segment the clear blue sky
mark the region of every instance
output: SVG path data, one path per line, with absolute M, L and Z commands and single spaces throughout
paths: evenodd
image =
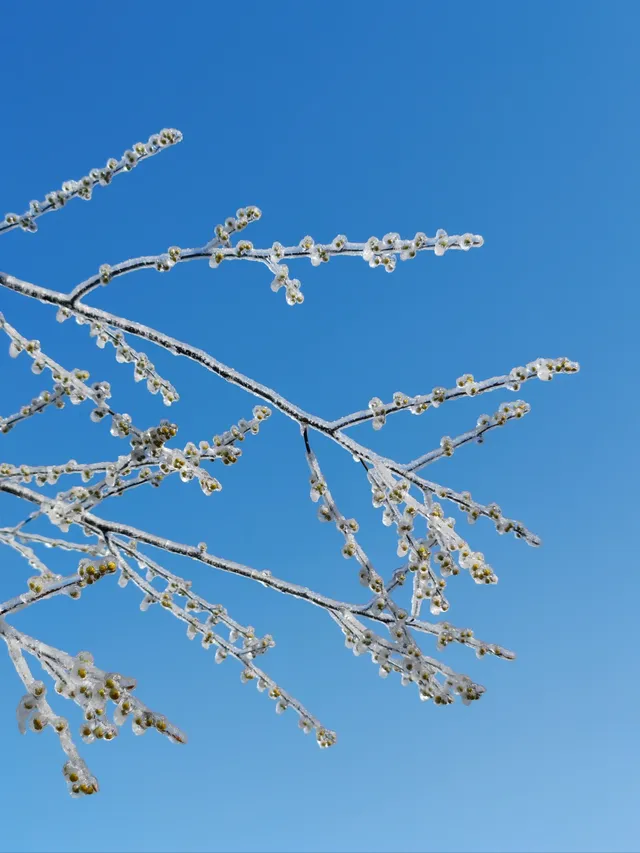
M 258 245 L 346 234 L 352 239 L 415 230 L 481 233 L 487 242 L 480 251 L 421 256 L 388 276 L 356 260 L 297 266 L 307 301 L 295 309 L 270 292 L 266 270 L 239 265 L 213 272 L 204 263 L 128 277 L 93 295 L 92 302 L 189 340 L 317 413 L 333 418 L 366 405 L 371 396 L 426 392 L 468 371 L 485 378 L 541 356 L 567 356 L 582 363 L 580 375 L 527 384 L 518 395 L 532 403 L 532 414 L 430 468 L 433 478 L 498 504 L 543 537 L 541 550 L 495 534 L 490 524 L 459 525 L 500 574 L 498 587 L 477 587 L 464 575 L 451 582 L 451 621 L 517 651 L 518 661 L 478 660 L 468 649 L 448 649 L 442 657 L 488 687 L 480 703 L 440 710 L 346 651 L 337 628 L 323 612 L 245 582 L 169 560 L 174 570 L 191 573 L 195 588 L 278 642 L 262 663 L 340 736 L 336 748 L 322 752 L 253 688 L 242 686 L 234 661 L 219 667 L 164 612 L 139 613 L 137 592 L 106 584 L 76 602 L 54 600 L 15 618 L 15 625 L 71 652 L 90 648 L 99 665 L 138 677 L 140 698 L 188 731 L 189 746 L 176 749 L 154 734 L 83 747 L 102 785 L 98 798 L 70 800 L 61 775 L 62 752 L 51 734 L 19 736 L 14 717 L 21 686 L 5 655 L 0 655 L 2 753 L 0 850 L 9 851 L 635 851 L 639 848 L 637 600 L 637 397 L 639 126 L 637 122 L 639 4 L 630 2 L 400 4 L 364 3 L 157 3 L 8 3 L 0 15 L 3 36 L 2 209 L 14 211 L 167 125 L 182 129 L 185 142 L 62 212 L 43 219 L 37 236 L 15 232 L 2 238 L 0 269 L 63 291 L 94 272 L 101 263 L 207 241 L 216 223 L 242 205 L 258 204 L 265 216 L 246 236 Z M 189 543 L 207 539 L 210 550 L 333 594 L 361 595 L 334 529 L 316 523 L 298 429 L 280 414 L 247 443 L 238 466 L 217 470 L 225 491 L 206 500 L 195 486 L 174 483 L 106 505 L 103 513 Z M 77 326 L 54 324 L 52 310 L 2 291 L 0 310 L 68 367 L 82 366 L 115 384 L 114 400 L 138 422 L 151 424 L 167 412 Z M 2 439 L 1 460 L 36 463 L 103 457 L 123 450 L 76 408 L 48 412 Z M 207 438 L 251 412 L 252 400 L 192 365 L 151 351 L 159 368 L 183 397 L 172 413 L 183 440 Z M 403 461 L 474 425 L 479 414 L 515 397 L 506 391 L 415 417 L 399 417 L 379 434 L 360 427 L 354 436 Z M 339 504 L 362 521 L 364 541 L 381 566 L 394 566 L 394 538 L 371 509 L 368 486 L 347 455 L 317 440 Z M 0 366 L 3 415 L 46 386 L 23 361 Z M 2 599 L 25 589 L 27 567 L 4 552 Z M 0 500 L 4 523 L 20 517 L 15 499 Z M 373 339 L 379 330 L 404 344 L 380 351 Z M 254 492 L 258 478 L 269 485 L 266 499 Z M 54 567 L 69 572 L 74 563 L 59 557 Z

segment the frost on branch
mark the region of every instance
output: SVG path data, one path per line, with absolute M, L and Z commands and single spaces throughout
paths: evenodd
M 117 442 L 109 459 L 96 460 L 83 450 L 82 461 L 53 459 L 45 464 L 27 465 L 15 460 L 0 462 L 0 491 L 30 504 L 30 512 L 15 526 L 0 526 L 0 542 L 26 561 L 30 575 L 0 606 L 0 632 L 26 692 L 18 702 L 17 719 L 20 732 L 55 731 L 66 756 L 64 775 L 72 796 L 92 795 L 99 787 L 80 755 L 67 720 L 55 714 L 48 703 L 46 684 L 32 676 L 25 656 L 36 659 L 58 693 L 80 707 L 79 736 L 85 744 L 114 740 L 122 723 L 130 722 L 136 735 L 154 729 L 176 744 L 187 738 L 162 715 L 149 710 L 134 694 L 135 681 L 97 667 L 88 651 L 72 656 L 18 631 L 8 621 L 13 614 L 59 596 L 99 595 L 107 582 L 137 588 L 142 612 L 153 606 L 182 623 L 187 637 L 211 653 L 216 663 L 235 660 L 241 684 L 253 683 L 273 701 L 276 714 L 296 714 L 301 729 L 325 748 L 337 739 L 299 700 L 256 665 L 258 659 L 276 645 L 270 633 L 263 634 L 194 590 L 191 581 L 166 566 L 162 554 L 182 556 L 215 571 L 236 575 L 325 610 L 355 655 L 369 657 L 383 679 L 395 672 L 403 686 L 414 685 L 421 700 L 447 707 L 457 698 L 468 705 L 482 697 L 485 688 L 420 648 L 419 635 L 427 634 L 441 653 L 453 642 L 473 650 L 478 658 L 489 656 L 512 660 L 514 653 L 448 621 L 426 622 L 420 614 L 425 603 L 435 618 L 452 610 L 448 589 L 471 578 L 478 585 L 494 586 L 499 578 L 483 554 L 456 530 L 456 520 L 445 513 L 451 503 L 472 522 L 486 517 L 500 534 L 510 533 L 532 545 L 540 544 L 538 537 L 492 502 L 486 503 L 427 479 L 419 472 L 438 459 L 449 458 L 466 444 L 482 444 L 489 433 L 529 414 L 530 406 L 522 400 L 501 403 L 459 436 L 443 436 L 418 458 L 404 462 L 381 456 L 349 435 L 349 428 L 368 421 L 376 431 L 403 411 L 419 416 L 450 401 L 502 390 L 516 392 L 531 378 L 549 381 L 556 375 L 577 373 L 579 365 L 565 358 L 540 358 L 500 376 L 479 380 L 465 373 L 452 386 L 413 396 L 397 390 L 389 402 L 373 396 L 366 407 L 331 421 L 306 411 L 268 387 L 220 362 L 211 354 L 136 321 L 86 305 L 84 300 L 99 286 L 118 287 L 118 278 L 149 267 L 166 274 L 179 263 L 203 261 L 216 273 L 208 278 L 211 287 L 221 287 L 227 262 L 256 262 L 268 268 L 273 292 L 283 291 L 289 306 L 303 303 L 302 283 L 289 266 L 303 259 L 318 267 L 333 259 L 355 257 L 388 272 L 428 251 L 438 257 L 483 246 L 483 238 L 469 232 L 450 236 L 443 230 L 406 238 L 394 232 L 355 243 L 342 234 L 323 244 L 308 235 L 289 247 L 277 241 L 263 249 L 236 235 L 262 218 L 259 208 L 248 205 L 215 227 L 207 243 L 195 248 L 172 246 L 157 254 L 111 263 L 97 262 L 91 275 L 63 294 L 0 272 L 0 286 L 53 306 L 60 323 L 70 318 L 87 327 L 99 347 L 113 346 L 117 362 L 133 364 L 134 378 L 169 406 L 181 399 L 171 383 L 159 375 L 151 359 L 131 344 L 133 337 L 195 362 L 212 375 L 240 387 L 255 399 L 251 416 L 206 439 L 177 444 L 178 424 L 165 419 L 146 427 L 112 405 L 112 389 L 107 381 L 90 382 L 87 370 L 62 367 L 39 342 L 25 336 L 0 315 L 0 330 L 9 338 L 9 356 L 31 364 L 32 372 L 49 376 L 49 386 L 15 413 L 0 416 L 0 437 L 25 420 L 48 409 L 86 403 L 92 429 L 106 429 Z M 334 530 L 346 567 L 354 566 L 365 593 L 362 601 L 344 601 L 214 553 L 205 542 L 187 544 L 98 515 L 103 502 L 136 488 L 159 487 L 174 474 L 184 484 L 196 481 L 205 497 L 221 491 L 222 485 L 211 471 L 217 461 L 230 468 L 240 459 L 245 438 L 258 433 L 274 410 L 293 420 L 301 431 L 318 519 Z M 315 450 L 316 439 L 333 441 L 356 461 L 383 524 L 395 534 L 399 567 L 384 566 L 363 548 L 358 521 L 344 513 L 328 483 Z M 72 180 L 21 215 L 8 214 L 0 232 L 18 227 L 34 232 L 36 218 L 75 197 L 90 198 L 92 189 L 183 138 L 177 130 L 165 130 L 77 182 Z M 31 521 L 44 517 L 68 538 L 32 532 Z M 65 554 L 63 574 L 49 569 L 46 551 L 57 548 Z M 401 599 L 409 579 L 406 604 Z

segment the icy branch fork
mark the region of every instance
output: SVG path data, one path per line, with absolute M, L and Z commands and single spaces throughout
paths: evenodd
M 86 370 L 64 368 L 0 314 L 0 328 L 10 339 L 9 355 L 30 357 L 34 374 L 51 374 L 51 383 L 40 395 L 0 420 L 0 433 L 6 433 L 45 409 L 90 401 L 92 422 L 110 421 L 112 436 L 127 439 L 131 448 L 110 460 L 27 465 L 0 462 L 0 490 L 32 505 L 33 511 L 14 527 L 0 527 L 0 542 L 24 558 L 35 572 L 26 590 L 0 604 L 0 631 L 26 692 L 17 706 L 20 731 L 54 729 L 67 756 L 63 770 L 72 796 L 92 795 L 99 787 L 77 750 L 67 720 L 56 715 L 47 700 L 45 683 L 32 676 L 26 657 L 34 658 L 53 680 L 58 693 L 79 705 L 84 715 L 79 734 L 85 742 L 113 740 L 125 719 L 139 735 L 152 728 L 179 744 L 187 738 L 161 714 L 149 710 L 133 693 L 135 680 L 99 669 L 88 651 L 69 655 L 17 630 L 6 621 L 12 614 L 62 594 L 78 600 L 83 590 L 116 573 L 120 587 L 130 583 L 142 593 L 141 610 L 156 604 L 185 624 L 188 638 L 199 636 L 204 649 L 215 647 L 216 663 L 230 657 L 240 662 L 242 683 L 253 682 L 273 699 L 278 714 L 292 708 L 305 732 L 314 731 L 320 747 L 332 746 L 337 737 L 286 690 L 256 665 L 255 660 L 275 645 L 271 636 L 257 637 L 254 628 L 235 620 L 222 605 L 211 603 L 193 590 L 191 582 L 163 565 L 148 549 L 189 558 L 213 569 L 241 576 L 325 610 L 339 627 L 354 655 L 369 654 L 382 677 L 397 672 L 403 685 L 414 684 L 421 699 L 448 706 L 457 694 L 466 705 L 481 697 L 485 688 L 421 651 L 415 634 L 435 636 L 440 651 L 453 641 L 474 649 L 477 655 L 513 659 L 515 654 L 445 621 L 425 622 L 419 613 L 426 602 L 435 617 L 448 611 L 447 580 L 464 570 L 479 584 L 497 583 L 495 571 L 455 529 L 454 519 L 445 516 L 440 500 L 455 504 L 473 524 L 480 516 L 492 519 L 499 534 L 510 532 L 534 546 L 541 541 L 520 522 L 506 517 L 496 503 L 486 504 L 425 478 L 417 472 L 469 442 L 483 443 L 486 433 L 530 412 L 525 402 L 504 403 L 459 437 L 444 436 L 437 447 L 406 463 L 383 457 L 346 434 L 350 427 L 367 422 L 379 430 L 390 416 L 407 411 L 418 416 L 449 401 L 502 389 L 516 391 L 529 379 L 551 380 L 558 373 L 577 373 L 579 366 L 565 358 L 539 359 L 502 375 L 477 382 L 470 373 L 458 378 L 454 386 L 411 397 L 398 391 L 388 403 L 373 397 L 366 408 L 331 421 L 306 411 L 266 386 L 217 360 L 212 354 L 133 320 L 89 306 L 83 300 L 98 286 L 114 286 L 119 277 L 147 267 L 165 273 L 181 262 L 206 260 L 213 270 L 230 261 L 253 261 L 268 267 L 273 291 L 284 290 L 288 305 L 303 303 L 301 281 L 291 277 L 286 263 L 308 258 L 314 267 L 340 256 L 360 258 L 391 273 L 399 260 L 409 260 L 428 250 L 441 257 L 452 249 L 466 251 L 484 244 L 478 235 L 417 234 L 407 240 L 394 233 L 356 243 L 339 234 L 327 245 L 305 236 L 297 246 L 254 247 L 249 241 L 231 239 L 262 216 L 259 208 L 249 205 L 216 227 L 210 240 L 199 248 L 171 247 L 163 253 L 100 266 L 98 272 L 64 294 L 0 271 L 1 286 L 57 308 L 57 320 L 89 325 L 98 347 L 113 346 L 117 362 L 134 364 L 134 378 L 169 406 L 180 399 L 174 386 L 158 374 L 149 358 L 129 345 L 125 333 L 189 359 L 260 400 L 251 415 L 210 440 L 176 446 L 177 425 L 167 420 L 143 429 L 111 405 L 111 387 L 106 381 L 89 384 Z M 362 602 L 342 601 L 263 571 L 211 554 L 205 542 L 190 546 L 95 514 L 104 501 L 135 487 L 161 486 L 167 476 L 178 474 L 184 483 L 196 480 L 206 496 L 223 489 L 209 469 L 218 460 L 229 467 L 238 461 L 245 436 L 258 433 L 272 413 L 264 402 L 297 423 L 310 473 L 311 499 L 319 504 L 318 518 L 335 526 L 342 540 L 342 556 L 357 563 L 359 581 L 373 596 Z M 312 443 L 314 433 L 334 442 L 359 461 L 385 525 L 395 528 L 400 566 L 387 573 L 378 569 L 358 539 L 359 523 L 343 514 L 329 488 Z M 181 132 L 168 128 L 79 180 L 67 182 L 23 214 L 7 214 L 0 230 L 37 231 L 37 219 L 76 198 L 90 199 L 95 186 L 107 186 L 115 176 L 182 140 Z M 37 552 L 41 548 L 76 552 L 77 560 L 66 575 L 54 574 Z M 29 525 L 43 515 L 68 538 L 33 533 Z M 79 477 L 82 483 L 50 496 L 39 490 L 65 477 Z M 411 606 L 406 610 L 393 595 L 411 577 Z M 76 527 L 93 542 L 86 544 L 68 537 Z M 113 722 L 107 717 L 111 701 Z

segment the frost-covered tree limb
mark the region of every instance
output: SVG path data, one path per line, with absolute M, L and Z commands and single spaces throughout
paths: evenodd
M 84 742 L 114 739 L 119 724 L 130 718 L 137 734 L 153 727 L 176 743 L 186 741 L 181 732 L 133 696 L 135 681 L 98 669 L 87 651 L 71 656 L 15 629 L 7 620 L 16 613 L 64 594 L 77 601 L 85 591 L 96 596 L 114 574 L 120 586 L 131 584 L 140 592 L 142 611 L 155 604 L 185 625 L 188 639 L 198 636 L 204 650 L 214 647 L 217 663 L 229 657 L 241 665 L 241 682 L 254 684 L 274 700 L 277 713 L 293 709 L 304 732 L 314 731 L 320 747 L 331 746 L 337 738 L 301 702 L 256 665 L 255 660 L 275 645 L 270 633 L 258 638 L 254 629 L 192 589 L 192 582 L 166 566 L 163 556 L 188 558 L 210 569 L 235 575 L 322 609 L 344 634 L 346 644 L 356 655 L 369 654 L 383 678 L 395 671 L 403 684 L 414 683 L 421 699 L 448 706 L 457 696 L 466 704 L 480 698 L 485 688 L 420 648 L 418 636 L 433 637 L 440 652 L 453 642 L 473 649 L 477 655 L 513 659 L 515 654 L 446 621 L 426 622 L 419 615 L 426 601 L 434 617 L 452 609 L 447 592 L 449 580 L 466 571 L 477 584 L 496 584 L 497 576 L 480 552 L 458 533 L 439 501 L 453 503 L 472 523 L 482 516 L 492 520 L 499 534 L 510 532 L 534 546 L 541 541 L 520 522 L 507 517 L 496 503 L 485 503 L 425 478 L 418 472 L 467 443 L 482 443 L 487 433 L 530 412 L 526 402 L 501 403 L 493 414 L 480 416 L 473 428 L 408 461 L 384 457 L 347 431 L 366 422 L 379 431 L 390 416 L 406 411 L 418 416 L 452 400 L 504 389 L 515 393 L 529 379 L 575 373 L 579 366 L 565 358 L 535 360 L 499 376 L 477 381 L 470 373 L 459 377 L 453 387 L 438 386 L 426 394 L 412 396 L 397 391 L 388 404 L 374 396 L 365 408 L 332 420 L 304 410 L 279 392 L 219 361 L 213 354 L 135 320 L 88 305 L 84 300 L 99 286 L 117 287 L 118 278 L 149 267 L 165 274 L 181 263 L 206 261 L 220 287 L 228 262 L 249 261 L 267 267 L 273 292 L 284 291 L 288 305 L 303 303 L 302 284 L 288 266 L 307 259 L 314 267 L 347 256 L 393 273 L 398 263 L 431 252 L 435 256 L 482 247 L 483 239 L 471 233 L 450 236 L 440 229 L 432 237 L 420 232 L 407 239 L 394 232 L 357 243 L 340 234 L 326 244 L 305 236 L 297 245 L 257 247 L 236 235 L 262 217 L 259 208 L 248 205 L 213 229 L 213 236 L 198 248 L 169 247 L 165 252 L 97 265 L 98 270 L 65 293 L 0 272 L 0 286 L 57 308 L 56 319 L 86 325 L 99 348 L 112 347 L 117 362 L 134 364 L 134 378 L 170 406 L 181 399 L 171 383 L 158 374 L 149 356 L 133 347 L 126 335 L 188 359 L 255 398 L 252 416 L 208 440 L 176 445 L 177 425 L 169 420 L 144 428 L 113 406 L 109 382 L 88 383 L 88 371 L 63 366 L 0 315 L 0 329 L 9 339 L 9 355 L 30 357 L 33 373 L 51 373 L 52 387 L 13 414 L 0 417 L 0 434 L 52 405 L 91 403 L 92 430 L 107 420 L 112 437 L 122 440 L 110 460 L 27 465 L 15 460 L 0 462 L 0 492 L 27 503 L 33 510 L 14 526 L 0 526 L 0 541 L 37 573 L 0 605 L 0 632 L 27 693 L 19 702 L 18 719 L 21 731 L 54 729 L 67 756 L 64 773 L 73 796 L 95 793 L 99 786 L 81 758 L 66 720 L 56 716 L 47 702 L 45 684 L 32 676 L 25 655 L 35 658 L 61 694 L 80 706 L 84 717 L 79 731 Z M 341 537 L 342 556 L 357 562 L 360 584 L 369 591 L 362 601 L 344 601 L 211 552 L 205 542 L 191 546 L 98 514 L 101 505 L 110 498 L 148 485 L 160 488 L 167 477 L 177 473 L 183 483 L 197 482 L 206 497 L 223 487 L 209 471 L 212 463 L 236 464 L 247 433 L 256 434 L 273 410 L 297 424 L 310 474 L 311 499 L 319 504 L 318 519 L 332 523 Z M 316 453 L 316 438 L 333 442 L 357 461 L 385 525 L 395 529 L 400 566 L 383 568 L 363 547 L 358 523 L 339 509 L 339 483 L 330 489 Z M 183 138 L 178 130 L 164 130 L 79 181 L 69 182 L 21 215 L 7 214 L 0 233 L 17 227 L 35 232 L 37 218 L 76 197 L 89 199 L 95 186 L 109 184 L 114 176 Z M 67 536 L 79 528 L 88 542 L 33 532 L 33 522 L 44 517 Z M 40 549 L 57 549 L 67 554 L 65 574 L 53 573 Z M 81 483 L 50 493 L 66 477 L 79 477 Z M 401 601 L 407 579 L 411 579 L 410 604 Z M 114 702 L 113 723 L 107 721 L 108 701 Z

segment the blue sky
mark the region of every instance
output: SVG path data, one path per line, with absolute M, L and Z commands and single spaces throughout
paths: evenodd
M 42 219 L 39 234 L 4 235 L 0 269 L 64 291 L 105 263 L 207 241 L 215 224 L 246 203 L 261 206 L 264 218 L 246 236 L 257 245 L 296 242 L 306 234 L 326 243 L 340 232 L 357 241 L 392 230 L 483 234 L 481 251 L 421 256 L 388 276 L 355 259 L 295 267 L 307 295 L 303 307 L 291 308 L 270 291 L 267 270 L 241 265 L 213 272 L 202 263 L 127 277 L 93 295 L 91 302 L 188 340 L 316 413 L 334 418 L 395 392 L 424 393 L 469 371 L 483 379 L 544 355 L 579 360 L 580 375 L 527 384 L 517 395 L 532 404 L 531 415 L 429 469 L 432 478 L 498 504 L 543 537 L 541 550 L 495 534 L 488 523 L 459 527 L 495 567 L 501 583 L 484 589 L 462 575 L 450 583 L 451 621 L 518 652 L 516 663 L 478 659 L 467 649 L 447 649 L 441 657 L 488 687 L 472 707 L 435 708 L 344 649 L 341 635 L 325 613 L 241 580 L 168 559 L 167 566 L 190 574 L 199 592 L 277 641 L 263 665 L 340 735 L 336 748 L 322 752 L 253 688 L 242 686 L 234 661 L 219 667 L 162 612 L 139 613 L 137 592 L 105 583 L 76 602 L 55 599 L 15 618 L 15 625 L 71 653 L 90 648 L 98 665 L 138 677 L 140 697 L 188 732 L 189 746 L 177 749 L 152 734 L 84 747 L 84 755 L 102 783 L 99 797 L 71 801 L 60 773 L 62 754 L 54 736 L 19 736 L 13 715 L 22 688 L 6 656 L 0 656 L 3 826 L 0 850 L 25 851 L 637 851 L 638 747 L 636 492 L 637 348 L 637 222 L 639 125 L 633 119 L 639 80 L 635 41 L 640 15 L 636 2 L 402 4 L 402 13 L 377 3 L 245 3 L 240 7 L 159 1 L 153 4 L 15 4 L 3 10 L 2 206 L 14 211 L 165 126 L 181 128 L 185 142 L 64 211 Z M 172 484 L 104 505 L 102 513 L 193 544 L 205 538 L 211 551 L 335 595 L 361 596 L 335 530 L 317 524 L 297 427 L 276 414 L 260 435 L 247 441 L 239 465 L 217 471 L 224 492 L 205 500 L 195 485 Z M 67 367 L 81 366 L 114 384 L 114 400 L 138 422 L 150 424 L 167 414 L 160 402 L 132 383 L 132 370 L 92 344 L 85 328 L 54 323 L 52 309 L 1 291 L 0 311 Z M 80 408 L 47 413 L 2 438 L 1 461 L 37 463 L 116 456 L 122 448 Z M 253 400 L 185 361 L 149 353 L 183 396 L 172 415 L 184 440 L 207 438 L 250 414 Z M 404 461 L 473 426 L 478 415 L 514 397 L 508 391 L 430 411 L 421 419 L 399 416 L 379 434 L 360 426 L 353 437 Z M 314 444 L 341 508 L 362 522 L 364 543 L 380 567 L 394 567 L 395 538 L 371 508 L 369 488 L 346 454 L 318 439 Z M 1 414 L 8 414 L 46 386 L 22 361 L 3 360 L 0 374 Z M 6 552 L 2 599 L 25 589 L 25 566 Z M 3 524 L 21 518 L 21 505 L 6 496 L 0 503 Z M 60 556 L 55 568 L 69 572 L 74 566 Z

